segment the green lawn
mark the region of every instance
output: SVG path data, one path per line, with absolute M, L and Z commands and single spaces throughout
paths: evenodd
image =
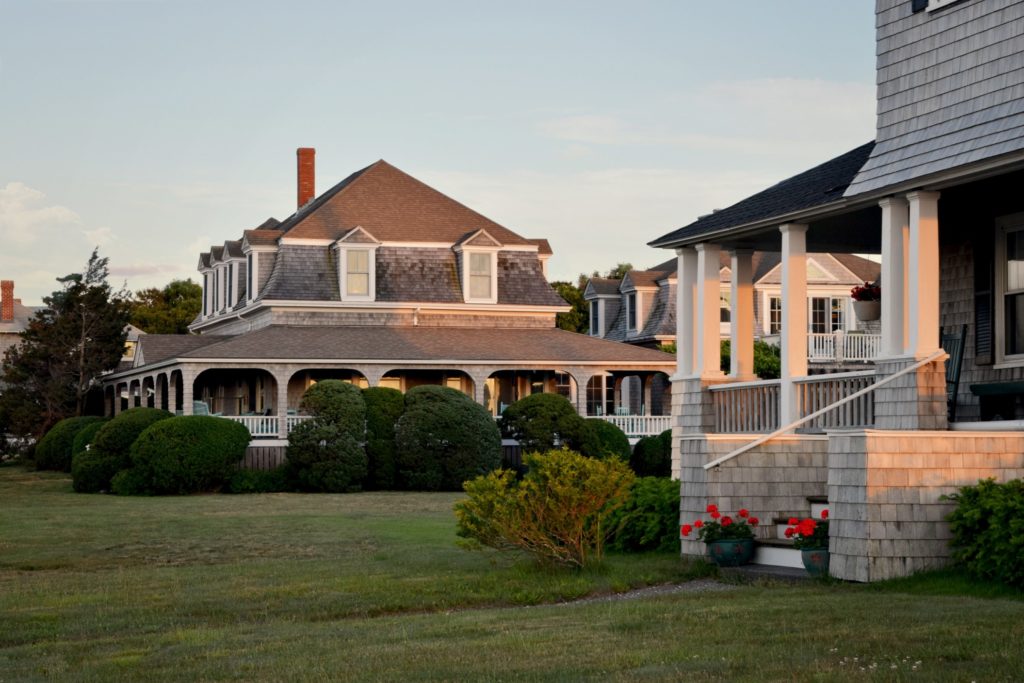
M 1024 675 L 1024 603 L 1008 591 L 993 599 L 944 594 L 923 582 L 866 587 L 846 585 L 730 586 L 729 590 L 572 605 L 548 604 L 655 583 L 682 582 L 706 572 L 671 556 L 612 556 L 601 570 L 582 573 L 544 571 L 521 559 L 464 551 L 455 545 L 451 494 L 258 495 L 131 498 L 72 494 L 68 477 L 3 466 L 0 470 L 0 680 L 353 680 L 704 680 L 1020 680 Z

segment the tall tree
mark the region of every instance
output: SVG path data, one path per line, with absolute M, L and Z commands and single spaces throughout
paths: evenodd
M 572 310 L 566 313 L 556 314 L 556 326 L 566 330 L 585 333 L 589 328 L 589 312 L 587 304 L 583 297 L 583 291 L 579 285 L 564 281 L 556 281 L 549 284 L 572 306 Z
M 189 325 L 200 311 L 202 298 L 202 287 L 191 280 L 174 280 L 161 289 L 149 288 L 136 292 L 131 311 L 131 323 L 146 332 L 153 334 L 187 334 Z
M 633 265 L 629 263 L 618 263 L 616 266 L 609 270 L 605 277 L 612 279 L 622 279 L 626 273 L 634 269 Z
M 97 386 L 99 375 L 116 367 L 124 352 L 129 311 L 128 292 L 123 289 L 115 292 L 108 283 L 108 259 L 99 257 L 94 249 L 83 273 L 74 273 L 58 279 L 62 287 L 43 300 L 45 306 L 37 312 L 21 335 L 20 343 L 6 352 L 0 382 L 6 386 L 0 397 L 0 412 L 9 429 L 15 434 L 39 436 L 63 417 L 83 414 L 90 389 Z

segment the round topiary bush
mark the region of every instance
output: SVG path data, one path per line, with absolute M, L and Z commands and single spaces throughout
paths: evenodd
M 233 421 L 211 416 L 182 416 L 152 424 L 141 433 L 131 447 L 132 469 L 118 473 L 113 491 L 120 494 L 182 494 L 218 490 L 233 475 L 238 464 L 243 458 L 251 438 L 248 430 L 242 425 Z
M 96 435 L 99 431 L 109 419 L 105 417 L 103 420 L 91 423 L 87 425 L 76 434 L 73 442 L 72 453 L 75 454 L 88 450 L 92 443 Z
M 585 425 L 579 447 L 581 453 L 587 456 L 599 459 L 615 457 L 627 462 L 631 455 L 631 448 L 628 438 L 620 428 L 608 421 L 598 418 L 585 419 Z
M 367 488 L 386 490 L 395 489 L 396 459 L 395 426 L 404 411 L 405 403 L 403 394 L 399 390 L 383 387 L 375 387 L 362 390 L 366 408 L 366 453 L 368 461 Z
M 345 432 L 358 441 L 362 441 L 365 433 L 366 407 L 361 390 L 352 384 L 338 380 L 322 380 L 310 387 L 303 396 L 300 405 L 302 411 L 319 419 L 335 423 Z
M 109 489 L 112 476 L 121 470 L 131 467 L 130 449 L 135 440 L 148 427 L 156 422 L 174 417 L 169 411 L 152 408 L 140 407 L 127 410 L 105 423 L 93 438 L 88 457 L 81 466 L 76 466 L 80 453 L 73 458 L 72 465 L 73 488 L 78 492 L 94 492 Z M 76 470 L 82 478 L 80 482 L 76 478 Z M 110 474 L 104 481 L 103 477 L 106 472 Z
M 630 460 L 630 465 L 636 474 L 641 477 L 668 477 L 671 473 L 671 428 L 656 436 L 647 436 L 640 439 L 634 447 Z
M 553 449 L 560 445 L 567 445 L 573 448 L 580 448 L 580 438 L 584 431 L 583 420 L 571 403 L 564 397 L 558 394 L 540 393 L 525 397 L 509 406 L 502 415 L 502 431 L 510 438 L 517 439 L 524 452 L 541 452 Z
M 74 440 L 78 433 L 90 425 L 103 423 L 105 418 L 94 416 L 83 416 L 63 419 L 54 425 L 39 441 L 36 445 L 34 456 L 36 469 L 45 470 L 70 471 L 74 449 Z
M 287 464 L 289 479 L 300 489 L 310 491 L 335 492 L 348 492 L 360 490 L 361 484 L 367 473 L 367 456 L 361 444 L 338 424 L 319 418 L 300 423 L 290 432 L 287 453 Z
M 501 436 L 495 421 L 485 408 L 457 390 L 438 386 L 419 386 L 406 393 L 405 410 L 396 427 L 397 461 L 399 484 L 405 489 L 434 491 L 439 490 L 461 490 L 463 482 L 499 468 L 501 460 Z

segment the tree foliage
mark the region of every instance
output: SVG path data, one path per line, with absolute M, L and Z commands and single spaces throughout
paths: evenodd
M 584 429 L 584 420 L 569 401 L 561 395 L 548 393 L 537 393 L 525 397 L 515 402 L 506 408 L 502 416 L 502 430 L 508 437 L 518 441 L 524 452 L 534 452 L 551 450 L 559 445 L 577 446 Z
M 40 436 L 51 426 L 65 417 L 83 415 L 90 390 L 98 386 L 98 375 L 116 367 L 124 353 L 130 305 L 127 290 L 114 291 L 108 283 L 108 259 L 100 257 L 94 249 L 84 271 L 57 278 L 62 287 L 44 299 L 44 307 L 37 312 L 21 335 L 21 343 L 5 352 L 1 380 L 7 386 L 0 398 L 0 412 L 7 427 L 12 433 L 22 436 Z
M 202 287 L 189 279 L 172 281 L 161 289 L 151 288 L 137 291 L 131 304 L 131 324 L 150 334 L 188 334 L 188 326 L 200 311 L 202 298 Z
M 589 329 L 589 307 L 583 296 L 583 289 L 585 282 L 581 285 L 565 281 L 555 281 L 550 283 L 556 291 L 572 308 L 569 312 L 557 314 L 556 319 L 556 326 L 561 329 L 585 334 Z

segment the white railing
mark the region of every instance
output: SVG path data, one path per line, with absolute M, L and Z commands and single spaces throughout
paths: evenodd
M 867 362 L 875 360 L 880 355 L 881 343 L 881 335 L 872 334 L 850 333 L 839 331 L 832 333 L 811 333 L 807 334 L 808 350 L 808 361 L 812 363 L 835 362 Z
M 880 355 L 881 351 L 881 335 L 873 334 L 845 334 L 843 340 L 843 357 L 848 360 L 859 361 L 872 361 Z
M 604 415 L 599 417 L 617 426 L 629 437 L 637 437 L 657 435 L 666 430 L 671 428 L 671 415 Z
M 715 419 L 715 432 L 720 433 L 765 433 L 777 428 L 779 424 L 780 380 L 766 380 L 762 381 L 722 384 L 710 387 Z
M 874 371 L 860 372 L 838 373 L 811 376 L 794 380 L 797 390 L 797 396 L 800 418 L 805 417 L 856 394 L 871 385 L 877 379 Z M 846 402 L 806 423 L 806 428 L 819 429 L 870 426 L 874 424 L 874 393 L 865 393 L 854 400 Z
M 311 418 L 313 416 L 305 415 L 288 415 L 286 418 L 286 436 L 300 423 Z
M 807 336 L 808 350 L 808 362 L 831 362 L 837 359 L 836 350 L 837 335 L 830 333 L 825 334 L 819 333 L 809 333 Z M 842 348 L 841 343 L 838 347 Z
M 279 430 L 279 417 L 275 415 L 258 415 L 256 416 L 222 416 L 225 418 L 239 423 L 246 427 L 254 439 L 263 438 L 277 438 Z

